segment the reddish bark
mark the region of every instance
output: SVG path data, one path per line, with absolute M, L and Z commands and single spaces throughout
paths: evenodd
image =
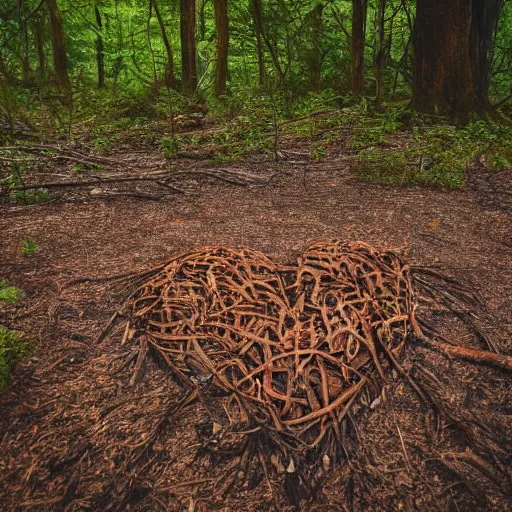
M 489 78 L 489 53 L 502 6 L 504 0 L 491 0 L 484 2 L 473 0 L 418 0 L 414 36 L 415 64 L 413 82 L 413 107 L 420 112 L 446 114 L 463 123 L 475 116 L 485 117 L 491 110 L 488 98 Z
M 53 57 L 54 70 L 57 87 L 64 93 L 66 101 L 70 104 L 71 96 L 71 86 L 68 73 L 67 57 L 62 19 L 57 4 L 57 0 L 46 0 L 50 16 L 51 30 L 51 38 Z
M 198 85 L 197 68 L 196 33 L 196 19 L 195 0 L 180 0 L 180 27 L 181 43 L 182 65 L 182 72 L 184 88 L 185 92 L 190 95 L 194 94 Z
M 215 94 L 218 96 L 225 94 L 226 88 L 228 65 L 229 34 L 228 13 L 228 4 L 227 0 L 214 0 L 215 14 L 215 22 L 217 34 L 217 40 L 216 51 L 217 59 L 215 71 Z
M 352 36 L 351 40 L 352 52 L 352 68 L 351 73 L 352 91 L 357 94 L 363 94 L 364 90 L 364 51 L 366 28 L 367 4 L 367 0 L 352 0 Z

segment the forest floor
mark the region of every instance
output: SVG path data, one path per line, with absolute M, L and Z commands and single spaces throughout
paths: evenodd
M 25 292 L 24 300 L 0 308 L 0 324 L 37 338 L 37 348 L 18 365 L 11 384 L 0 396 L 0 502 L 4 510 L 104 510 L 118 506 L 125 510 L 222 511 L 291 510 L 283 490 L 283 475 L 272 469 L 267 479 L 256 461 L 248 479 L 242 479 L 223 495 L 214 484 L 233 466 L 233 456 L 218 455 L 213 464 L 199 455 L 203 432 L 211 422 L 201 403 L 184 409 L 150 451 L 143 452 L 129 473 L 115 473 L 120 457 L 132 455 L 157 426 L 180 389 L 162 369 L 150 367 L 139 385 L 129 386 L 132 369 L 127 363 L 126 350 L 115 337 L 100 344 L 93 343 L 118 304 L 111 282 L 85 280 L 150 269 L 179 253 L 207 245 L 247 246 L 262 251 L 276 261 L 286 263 L 312 240 L 337 238 L 361 241 L 402 251 L 411 262 L 434 267 L 473 287 L 491 310 L 480 322 L 504 354 L 512 354 L 512 171 L 493 173 L 474 165 L 465 189 L 452 191 L 430 188 L 387 186 L 359 181 L 353 159 L 344 141 L 337 141 L 323 159 L 311 158 L 311 140 L 283 142 L 278 162 L 259 152 L 230 164 L 175 156 L 171 167 L 184 173 L 163 187 L 151 181 L 125 182 L 106 192 L 101 178 L 89 188 L 55 187 L 48 202 L 32 204 L 0 203 L 0 276 Z M 322 480 L 314 496 L 302 504 L 302 510 L 451 510 L 455 511 L 512 509 L 510 468 L 499 466 L 477 438 L 484 433 L 494 439 L 501 450 L 511 450 L 500 438 L 512 439 L 512 408 L 510 376 L 500 370 L 453 359 L 416 343 L 407 348 L 404 365 L 411 370 L 427 361 L 440 396 L 452 410 L 450 418 L 441 418 L 439 428 L 432 427 L 433 413 L 398 377 L 389 381 L 380 404 L 362 413 L 357 425 L 357 447 L 349 462 L 333 468 Z M 110 175 L 148 176 L 147 172 L 167 172 L 170 164 L 154 147 L 136 140 L 124 140 L 109 149 Z M 56 159 L 24 177 L 25 183 L 73 180 L 67 159 Z M 445 335 L 468 345 L 475 343 L 469 335 L 448 323 Z M 21 248 L 26 239 L 33 239 L 39 247 L 34 255 L 23 255 Z M 83 156 L 84 146 L 71 147 Z

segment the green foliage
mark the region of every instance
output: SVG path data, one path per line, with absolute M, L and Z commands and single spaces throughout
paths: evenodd
M 393 108 L 389 108 L 384 114 L 376 113 L 371 114 L 367 113 L 361 113 L 363 114 L 358 123 L 356 136 L 352 139 L 352 147 L 356 149 L 365 148 L 383 143 L 386 139 L 386 135 L 390 134 L 403 128 L 402 120 L 400 120 L 404 113 L 404 108 L 400 106 Z
M 23 291 L 11 285 L 5 280 L 0 280 L 0 305 L 2 302 L 7 303 L 13 303 L 20 300 L 24 297 Z
M 32 238 L 27 238 L 23 240 L 22 251 L 23 255 L 27 256 L 31 256 L 38 252 L 39 252 L 39 246 L 37 242 Z
M 427 125 L 425 119 L 414 118 L 415 125 L 410 128 L 404 124 L 399 124 L 400 115 L 388 115 L 388 120 L 384 123 L 362 131 L 356 136 L 354 147 L 364 147 L 359 154 L 360 176 L 366 180 L 388 184 L 413 184 L 439 186 L 449 188 L 464 188 L 467 163 L 478 157 L 484 157 L 490 169 L 499 170 L 512 166 L 512 126 L 481 121 L 458 129 L 448 124 L 436 125 Z M 391 136 L 405 141 L 405 147 L 398 149 L 390 148 L 387 139 Z
M 90 141 L 90 143 L 100 154 L 104 154 L 107 153 L 110 148 L 110 141 L 108 138 L 102 137 L 98 137 Z
M 357 163 L 359 176 L 364 180 L 382 184 L 397 185 L 412 185 L 433 186 L 452 189 L 462 188 L 465 184 L 465 165 L 444 167 L 441 161 L 434 160 L 435 164 L 432 166 L 424 164 L 433 162 L 429 154 L 423 154 L 417 149 L 409 149 L 402 151 L 387 151 L 376 148 L 370 148 L 361 152 Z
M 101 166 L 96 164 L 88 163 L 76 163 L 73 167 L 73 171 L 76 173 L 84 173 L 88 172 L 95 173 L 100 173 L 104 171 L 104 167 Z
M 0 186 L 6 186 L 11 200 L 21 202 L 27 204 L 34 204 L 46 201 L 50 199 L 50 194 L 47 189 L 41 188 L 22 190 L 15 190 L 15 188 L 20 187 L 24 185 L 21 172 L 27 164 L 22 165 L 16 165 L 11 175 L 4 179 L 0 180 Z
M 27 204 L 34 204 L 46 201 L 50 199 L 50 192 L 46 189 L 39 188 L 37 189 L 32 189 L 21 191 L 14 191 L 9 194 L 12 200 L 23 202 Z
M 0 0 L 0 118 L 13 127 L 20 122 L 46 130 L 51 128 L 61 134 L 82 130 L 82 126 L 92 118 L 98 127 L 122 120 L 121 124 L 139 127 L 157 118 L 186 111 L 191 100 L 181 93 L 180 25 L 179 2 L 162 3 L 159 7 L 174 58 L 176 90 L 168 91 L 164 78 L 167 64 L 167 55 L 160 27 L 153 8 L 150 16 L 149 2 L 105 0 L 94 2 L 59 1 L 66 39 L 67 60 L 73 88 L 73 110 L 62 104 L 62 96 L 55 87 L 51 67 L 52 52 L 48 12 L 38 0 L 23 0 L 15 10 L 8 0 Z M 216 39 L 213 2 L 198 2 L 197 50 L 199 88 L 193 101 L 200 100 L 220 116 L 231 117 L 252 111 L 251 96 L 260 96 L 264 106 L 270 106 L 269 92 L 285 105 L 285 117 L 296 117 L 318 109 L 321 104 L 337 108 L 355 102 L 348 91 L 351 59 L 351 2 L 330 2 L 281 0 L 277 2 L 260 2 L 264 33 L 264 86 L 260 86 L 257 48 L 251 2 L 230 2 L 229 17 L 230 26 L 228 95 L 219 99 L 213 97 Z M 386 54 L 383 78 L 384 96 L 393 100 L 410 96 L 412 65 L 411 28 L 414 20 L 415 2 L 386 1 L 384 16 Z M 505 2 L 492 54 L 492 100 L 509 95 L 512 76 L 512 4 Z M 374 65 L 377 42 L 376 17 L 377 1 L 368 2 L 365 60 L 366 96 L 374 96 Z M 102 40 L 106 87 L 98 88 L 97 41 Z M 312 92 L 312 68 L 316 58 L 321 62 L 321 92 Z M 380 143 L 382 133 L 368 131 L 360 142 L 362 148 L 367 143 Z M 315 25 L 313 13 L 320 4 L 322 8 L 320 26 Z M 97 148 L 100 152 L 108 149 L 108 140 L 98 137 Z M 37 40 L 42 41 L 41 51 L 48 69 L 41 69 L 40 54 L 36 45 Z M 100 14 L 102 27 L 97 24 L 95 6 Z M 25 33 L 29 43 L 25 54 Z
M 320 143 L 315 145 L 312 156 L 315 159 L 319 160 L 323 158 L 327 155 L 327 149 L 323 143 Z
M 165 156 L 168 158 L 172 156 L 179 151 L 181 146 L 180 141 L 177 137 L 163 137 L 160 142 L 160 146 L 163 151 Z
M 32 347 L 33 343 L 24 339 L 20 333 L 7 329 L 0 325 L 0 392 L 10 383 L 11 374 L 16 362 L 23 358 Z

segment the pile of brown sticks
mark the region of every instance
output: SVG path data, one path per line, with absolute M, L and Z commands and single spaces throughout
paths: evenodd
M 262 253 L 245 248 L 238 250 L 221 247 L 208 248 L 177 257 L 164 266 L 145 275 L 145 282 L 130 295 L 114 318 L 127 317 L 122 343 L 136 342 L 140 344 L 134 379 L 140 371 L 148 353 L 165 362 L 179 381 L 187 388 L 206 394 L 229 396 L 223 407 L 223 426 L 233 431 L 247 431 L 264 427 L 298 446 L 311 448 L 323 443 L 323 453 L 330 453 L 337 446 L 343 422 L 355 400 L 364 394 L 370 399 L 380 393 L 387 374 L 392 367 L 400 369 L 399 355 L 415 325 L 412 287 L 409 266 L 393 251 L 379 251 L 361 242 L 349 244 L 333 241 L 311 244 L 293 266 L 278 266 Z

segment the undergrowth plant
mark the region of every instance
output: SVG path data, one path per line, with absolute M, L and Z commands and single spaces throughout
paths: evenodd
M 26 355 L 28 351 L 32 348 L 33 344 L 32 342 L 26 340 L 21 333 L 10 330 L 0 325 L 0 391 L 2 391 L 10 382 L 12 370 L 17 362 Z
M 48 190 L 39 188 L 20 191 L 15 191 L 11 192 L 10 197 L 13 200 L 21 202 L 28 204 L 34 204 L 44 202 L 50 200 L 50 194 Z
M 33 255 L 39 251 L 39 246 L 37 242 L 32 238 L 27 238 L 23 240 L 22 251 L 23 255 L 28 256 L 29 256 Z
M 23 173 L 29 163 L 24 163 L 23 165 L 15 164 L 9 172 L 8 176 L 2 179 L 0 173 L 0 190 L 3 189 L 7 191 L 11 200 L 27 204 L 34 204 L 46 201 L 50 199 L 50 194 L 47 188 L 38 188 L 22 190 L 17 190 L 17 188 L 21 188 L 24 186 Z
M 483 158 L 490 169 L 499 171 L 512 166 L 512 127 L 504 124 L 481 121 L 462 127 L 451 126 L 447 120 L 437 118 L 435 124 L 428 117 L 416 115 L 407 116 L 402 108 L 391 110 L 383 116 L 372 116 L 368 119 L 362 119 L 353 128 L 355 134 L 352 140 L 352 147 L 360 150 L 356 162 L 357 173 L 364 180 L 393 185 L 415 185 L 438 186 L 451 189 L 464 188 L 466 181 L 467 164 L 477 158 Z
M 23 291 L 9 284 L 9 282 L 5 280 L 0 280 L 0 305 L 2 302 L 6 303 L 13 303 L 17 301 L 22 299 L 24 296 Z
M 17 361 L 24 357 L 33 345 L 31 341 L 25 339 L 21 333 L 10 330 L 0 325 L 0 392 L 9 384 L 12 370 Z M 10 304 L 16 302 L 24 297 L 23 291 L 11 285 L 5 280 L 0 280 L 0 307 L 4 304 Z

